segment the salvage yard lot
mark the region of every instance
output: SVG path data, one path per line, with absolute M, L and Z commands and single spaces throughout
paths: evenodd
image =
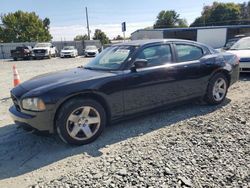
M 223 104 L 218 106 L 208 106 L 204 104 L 193 103 L 184 106 L 134 119 L 114 125 L 108 127 L 101 137 L 93 143 L 85 146 L 77 147 L 68 146 L 63 143 L 55 136 L 39 136 L 25 132 L 14 125 L 7 112 L 9 107 L 12 103 L 9 97 L 9 92 L 12 87 L 12 67 L 15 63 L 22 81 L 44 73 L 76 67 L 86 63 L 91 59 L 79 57 L 74 59 L 58 59 L 31 61 L 22 61 L 0 60 L 0 172 L 0 187 L 24 187 L 33 185 L 57 187 L 77 186 L 88 187 L 123 187 L 127 186 L 150 187 L 173 187 L 177 186 L 206 187 L 250 187 L 250 81 L 250 75 L 242 75 L 240 81 L 231 87 L 227 98 Z

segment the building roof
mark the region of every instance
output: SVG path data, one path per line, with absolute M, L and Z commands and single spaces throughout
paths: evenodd
M 175 31 L 191 30 L 206 29 L 213 29 L 228 28 L 250 28 L 250 25 L 226 25 L 224 26 L 209 26 L 199 27 L 195 27 L 179 28 L 169 28 L 153 29 L 141 29 L 137 30 L 132 33 L 131 34 L 131 35 L 137 32 L 142 31 L 172 31 L 170 30 Z
M 114 44 L 112 46 L 126 45 L 135 46 L 141 46 L 154 43 L 170 42 L 179 42 L 177 41 L 181 42 L 196 43 L 197 45 L 197 42 L 192 41 L 188 40 L 178 39 L 146 39 L 144 40 L 134 40 L 122 43 Z

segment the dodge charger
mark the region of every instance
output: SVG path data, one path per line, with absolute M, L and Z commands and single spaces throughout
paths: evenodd
M 70 144 L 81 145 L 89 143 L 95 140 L 102 132 L 107 124 L 133 116 L 150 112 L 157 109 L 173 106 L 179 103 L 197 99 L 202 99 L 209 104 L 216 105 L 222 103 L 226 96 L 229 87 L 238 80 L 239 74 L 239 61 L 236 55 L 228 53 L 219 53 L 213 49 L 206 45 L 191 41 L 172 39 L 150 40 L 133 41 L 125 43 L 117 44 L 107 48 L 95 58 L 85 65 L 72 69 L 47 74 L 35 77 L 19 85 L 11 90 L 11 96 L 13 101 L 13 105 L 9 110 L 14 122 L 19 125 L 25 127 L 29 127 L 39 131 L 47 131 L 50 133 L 57 133 L 63 141 Z

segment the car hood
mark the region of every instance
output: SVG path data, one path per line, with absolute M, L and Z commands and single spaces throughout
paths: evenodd
M 97 52 L 99 50 L 85 50 L 85 52 L 91 52 L 89 53 L 93 52 Z
M 69 53 L 74 52 L 74 50 L 61 50 L 62 53 Z
M 229 52 L 236 55 L 240 58 L 250 58 L 250 50 L 230 50 L 226 52 Z
M 49 47 L 34 47 L 33 50 L 49 50 L 51 48 Z
M 73 69 L 56 72 L 50 73 L 38 76 L 31 79 L 19 85 L 21 87 L 27 91 L 31 92 L 32 95 L 37 95 L 45 91 L 59 87 L 65 85 L 77 83 L 90 80 L 93 79 L 104 77 L 111 75 L 113 74 L 109 72 L 99 71 L 89 70 L 82 68 L 77 68 Z

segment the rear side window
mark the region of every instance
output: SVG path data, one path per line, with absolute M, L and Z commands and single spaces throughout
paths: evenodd
M 170 45 L 157 45 L 155 46 L 148 47 L 144 49 L 143 49 L 137 57 L 139 59 L 146 59 L 148 62 L 148 66 L 155 66 L 160 65 L 171 62 L 172 61 L 172 57 Z
M 179 62 L 192 61 L 200 59 L 203 55 L 203 51 L 202 48 L 197 47 L 192 45 L 182 44 L 176 44 L 177 57 L 178 61 Z

